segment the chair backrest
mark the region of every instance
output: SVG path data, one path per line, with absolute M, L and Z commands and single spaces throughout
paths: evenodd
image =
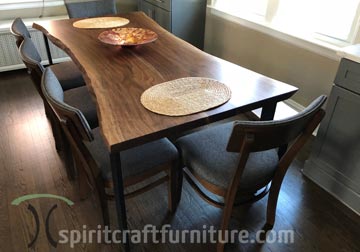
M 226 197 L 234 199 L 240 180 L 246 166 L 249 156 L 251 152 L 263 151 L 276 148 L 280 148 L 278 153 L 280 159 L 275 173 L 273 177 L 270 191 L 269 202 L 276 205 L 277 197 L 276 195 L 280 189 L 284 177 L 291 163 L 299 151 L 304 145 L 325 115 L 325 111 L 321 108 L 326 100 L 326 96 L 322 95 L 312 102 L 305 110 L 294 116 L 283 120 L 273 121 L 237 122 L 235 122 L 231 136 L 227 147 L 227 151 L 234 152 L 240 152 L 240 157 L 237 169 L 233 177 L 228 191 Z M 288 149 L 283 147 L 286 146 L 291 143 Z
M 71 135 L 75 139 L 79 137 L 81 140 L 90 141 L 94 139 L 91 129 L 86 119 L 83 114 L 80 110 L 69 105 L 64 102 L 64 92 L 61 85 L 51 68 L 46 68 L 43 75 L 41 84 L 42 92 L 45 98 L 52 108 L 60 122 L 69 131 Z
M 24 37 L 23 41 L 20 46 L 19 49 L 19 53 L 22 60 L 26 66 L 38 91 L 41 93 L 41 88 L 40 86 L 41 82 L 41 78 L 44 71 L 44 68 L 41 63 L 41 58 L 38 51 L 35 46 L 31 39 L 32 38 Z
M 65 4 L 69 17 L 73 18 L 92 17 L 108 15 L 117 13 L 116 4 L 115 0 L 65 0 Z
M 252 138 L 252 142 L 250 146 L 250 152 L 261 151 L 280 147 L 288 144 L 298 137 L 307 130 L 311 130 L 310 135 L 316 127 L 319 124 L 325 113 L 321 108 L 326 100 L 326 95 L 321 95 L 316 99 L 304 110 L 296 115 L 283 120 L 265 121 L 239 121 L 235 122 L 231 136 L 228 143 L 227 150 L 230 152 L 240 152 L 246 137 Z M 310 124 L 316 124 L 315 126 Z
M 21 47 L 20 46 L 25 37 L 27 38 L 31 38 L 29 31 L 24 23 L 21 18 L 16 18 L 13 22 L 10 28 L 11 33 L 15 36 L 16 40 L 17 47 Z

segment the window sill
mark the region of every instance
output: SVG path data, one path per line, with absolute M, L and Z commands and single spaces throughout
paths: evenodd
M 69 18 L 67 15 L 64 15 L 60 16 L 45 17 L 39 18 L 31 18 L 23 19 L 23 21 L 28 28 L 31 29 L 32 29 L 32 24 L 35 22 L 47 21 L 54 20 L 68 19 Z M 0 20 L 0 33 L 8 33 L 13 21 L 14 20 Z
M 351 44 L 343 42 L 341 45 L 336 45 L 329 43 L 323 41 L 309 36 L 289 33 L 289 32 L 280 30 L 261 20 L 247 16 L 236 16 L 223 10 L 222 10 L 210 5 L 207 5 L 209 13 L 213 15 L 241 25 L 268 35 L 286 42 L 300 47 L 306 49 L 315 53 L 334 60 L 339 61 L 340 59 L 338 52 L 342 50 L 343 47 L 350 45 Z
M 4 4 L 0 4 L 0 11 L 6 11 L 10 10 L 23 9 L 40 8 L 43 6 L 43 2 L 41 1 L 33 1 L 35 2 L 30 2 L 18 3 L 8 4 L 10 3 Z M 64 5 L 64 2 L 61 0 L 56 0 L 52 1 L 47 1 L 45 4 L 46 7 L 60 6 Z

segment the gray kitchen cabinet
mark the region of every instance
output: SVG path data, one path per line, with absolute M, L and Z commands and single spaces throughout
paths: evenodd
M 138 0 L 138 8 L 164 28 L 180 38 L 203 50 L 204 42 L 205 23 L 206 9 L 206 0 Z
M 326 109 L 326 115 L 320 126 L 311 155 L 304 168 L 303 173 L 356 212 L 360 214 L 360 63 L 353 61 L 358 58 L 351 54 L 351 60 L 342 57 L 339 67 L 329 99 Z M 346 49 L 350 52 L 355 53 L 359 48 L 359 62 L 360 62 L 360 46 L 353 46 Z M 342 55 L 347 58 L 348 54 L 345 53 Z

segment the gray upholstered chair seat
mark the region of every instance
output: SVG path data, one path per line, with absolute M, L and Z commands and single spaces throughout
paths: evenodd
M 178 152 L 174 145 L 166 138 L 162 138 L 162 139 L 151 142 L 120 152 L 122 170 L 124 179 L 129 177 L 138 175 L 148 170 L 152 170 L 155 167 L 172 161 L 173 160 L 177 160 L 178 156 Z M 110 181 L 112 180 L 112 174 L 110 168 L 110 163 L 109 154 L 104 142 L 101 137 L 99 128 L 96 128 L 92 130 L 95 140 L 91 142 L 85 141 L 84 142 L 97 164 L 101 171 L 102 176 L 105 180 Z
M 180 150 L 183 164 L 189 169 L 203 179 L 211 183 L 224 189 L 229 187 L 232 178 L 237 168 L 239 159 L 239 153 L 225 152 L 233 127 L 233 122 L 232 122 L 208 128 L 185 136 L 178 139 L 176 143 Z M 278 157 L 276 148 L 266 151 L 250 153 L 250 155 L 239 185 L 239 191 L 255 192 L 263 187 L 270 182 L 273 177 L 275 171 L 278 163 Z
M 56 76 L 60 83 L 64 91 L 74 88 L 80 87 L 85 85 L 85 83 L 81 73 L 78 69 L 78 67 L 71 61 L 66 61 L 68 62 L 64 62 L 57 64 L 49 66 L 52 70 Z
M 97 114 L 96 105 L 91 96 L 86 86 L 70 89 L 64 92 L 64 102 L 69 105 L 78 109 L 83 113 L 91 128 L 95 128 L 98 127 L 98 121 Z

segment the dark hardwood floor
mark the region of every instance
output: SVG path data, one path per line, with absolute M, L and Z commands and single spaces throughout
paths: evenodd
M 45 226 L 48 213 L 54 204 L 58 204 L 50 219 L 49 231 L 55 239 L 59 238 L 58 231 L 62 229 L 73 230 L 83 230 L 85 224 L 87 230 L 96 229 L 102 222 L 100 207 L 95 193 L 91 193 L 86 200 L 80 200 L 77 181 L 70 182 L 67 178 L 62 157 L 55 149 L 50 126 L 45 115 L 42 102 L 25 71 L 0 73 L 0 241 L 0 252 L 40 251 L 117 251 L 118 247 L 114 245 L 80 243 L 71 249 L 69 244 L 58 244 L 56 249 L 51 247 L 46 235 Z M 284 181 L 280 195 L 276 221 L 274 230 L 294 230 L 294 244 L 274 243 L 259 244 L 255 243 L 242 244 L 237 243 L 226 246 L 226 251 L 245 251 L 249 252 L 262 251 L 282 252 L 289 251 L 349 251 L 353 252 L 360 251 L 360 217 L 351 211 L 301 174 L 302 163 L 311 147 L 310 143 L 304 151 L 291 167 Z M 159 227 L 164 224 L 171 224 L 171 230 L 202 229 L 204 225 L 219 225 L 222 210 L 213 207 L 202 201 L 185 182 L 181 201 L 176 213 L 172 216 L 167 213 L 167 189 L 165 184 L 160 186 L 149 192 L 126 201 L 130 229 L 142 229 L 145 224 L 152 224 Z M 267 196 L 260 201 L 252 205 L 235 208 L 230 226 L 232 230 L 248 230 L 252 238 L 265 222 L 265 211 Z M 215 251 L 215 244 L 131 244 L 132 251 Z M 63 196 L 73 201 L 75 205 L 69 206 L 61 201 L 53 199 L 33 199 L 16 206 L 10 203 L 21 195 L 45 193 Z M 30 202 L 39 215 L 40 227 L 38 239 L 32 248 L 28 249 L 27 245 L 34 237 L 36 224 L 32 214 L 27 208 Z M 114 224 L 114 204 L 110 202 L 111 219 Z

